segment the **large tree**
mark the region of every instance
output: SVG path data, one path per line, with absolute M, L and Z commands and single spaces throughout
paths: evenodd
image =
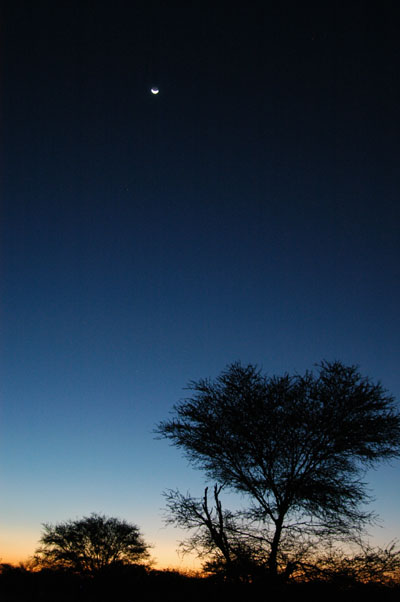
M 267 565 L 271 575 L 277 575 L 280 553 L 284 542 L 293 542 L 296 536 L 350 537 L 360 532 L 373 516 L 365 511 L 365 503 L 369 501 L 366 485 L 362 480 L 365 471 L 381 461 L 400 456 L 400 417 L 393 398 L 382 386 L 361 375 L 356 366 L 346 366 L 336 361 L 320 363 L 315 372 L 307 372 L 303 375 L 264 376 L 254 365 L 231 364 L 215 381 L 204 379 L 188 384 L 192 395 L 175 406 L 173 418 L 158 425 L 157 433 L 182 449 L 193 465 L 205 471 L 207 477 L 250 498 L 249 507 L 242 516 L 253 526 L 258 523 L 263 531 L 260 535 L 267 550 Z M 191 499 L 169 492 L 169 507 L 177 524 L 184 525 L 185 517 Z M 220 540 L 226 548 L 221 553 L 227 558 L 227 539 L 215 537 L 207 524 L 207 508 L 197 501 L 197 523 L 208 529 L 215 546 L 221 551 Z M 216 499 L 214 534 L 218 522 L 224 528 Z
M 138 563 L 149 558 L 148 548 L 137 526 L 116 518 L 108 517 L 96 514 L 72 521 L 71 520 L 53 525 L 45 524 L 43 534 L 40 540 L 41 546 L 37 549 L 35 558 L 39 565 L 46 566 L 68 568 L 80 573 L 97 571 L 113 565 Z

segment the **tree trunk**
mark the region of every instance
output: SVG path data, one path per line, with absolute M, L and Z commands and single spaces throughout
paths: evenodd
M 275 523 L 275 531 L 271 547 L 268 563 L 269 570 L 271 577 L 275 579 L 278 575 L 278 567 L 277 558 L 278 552 L 282 531 L 283 520 L 284 516 L 279 516 Z

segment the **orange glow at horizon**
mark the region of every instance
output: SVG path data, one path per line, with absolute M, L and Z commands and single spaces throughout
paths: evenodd
M 35 531 L 30 532 L 25 529 L 12 529 L 2 528 L 0 538 L 0 563 L 4 563 L 16 565 L 23 563 L 27 563 L 32 557 L 39 544 L 39 539 L 40 535 Z M 167 569 L 182 571 L 197 571 L 201 570 L 201 562 L 193 555 L 187 555 L 182 558 L 177 554 L 176 549 L 171 548 L 171 543 L 166 541 L 160 541 L 158 544 L 154 543 L 154 546 L 150 550 L 150 555 L 154 560 L 153 567 L 160 570 Z
M 0 536 L 0 562 L 12 564 L 26 563 L 33 555 L 35 550 L 38 546 L 38 535 L 36 531 L 28 531 L 22 528 L 18 529 L 7 529 L 7 527 L 3 527 Z

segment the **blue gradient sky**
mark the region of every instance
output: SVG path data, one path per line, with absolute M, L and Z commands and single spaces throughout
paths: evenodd
M 43 523 L 78 517 L 94 511 L 129 519 L 141 527 L 161 565 L 179 565 L 175 551 L 178 532 L 162 527 L 162 490 L 177 487 L 201 495 L 203 480 L 167 442 L 155 440 L 151 430 L 183 395 L 188 380 L 217 375 L 230 361 L 254 362 L 270 374 L 305 370 L 324 358 L 359 364 L 361 372 L 380 381 L 399 398 L 399 137 L 397 72 L 399 56 L 397 13 L 390 2 L 372 8 L 361 2 L 331 3 L 285 3 L 284 9 L 256 1 L 241 9 L 222 3 L 107 3 L 4 2 L 2 79 L 1 332 L 1 441 L 0 558 L 17 560 L 33 553 Z M 368 475 L 383 527 L 372 532 L 380 543 L 400 536 L 398 463 Z M 149 94 L 150 85 L 161 87 L 157 98 Z

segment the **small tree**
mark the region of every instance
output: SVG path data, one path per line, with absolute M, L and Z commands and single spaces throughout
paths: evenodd
M 36 550 L 35 557 L 37 563 L 41 566 L 68 568 L 80 573 L 92 573 L 114 565 L 139 563 L 149 558 L 148 548 L 137 526 L 118 519 L 105 517 L 94 513 L 89 517 L 73 521 L 68 521 L 54 525 L 44 524 L 44 531 L 40 540 L 41 546 Z
M 194 466 L 203 470 L 208 477 L 248 497 L 251 506 L 241 515 L 247 518 L 249 525 L 259 524 L 270 533 L 263 538 L 268 551 L 268 569 L 272 576 L 277 576 L 279 559 L 285 559 L 284 548 L 285 542 L 293 548 L 293 542 L 308 536 L 350 538 L 361 533 L 373 517 L 361 508 L 369 499 L 362 477 L 364 471 L 380 462 L 400 456 L 400 417 L 392 397 L 381 386 L 360 375 L 356 367 L 346 366 L 339 362 L 322 362 L 316 374 L 307 371 L 305 375 L 264 377 L 252 364 L 245 367 L 238 363 L 231 365 L 215 381 L 203 380 L 188 384 L 193 395 L 174 407 L 174 417 L 158 426 L 157 433 L 182 449 Z M 169 506 L 176 518 L 187 506 L 177 495 L 175 507 L 170 497 Z M 215 546 L 226 555 L 204 520 L 203 525 L 208 528 Z M 289 569 L 290 555 L 286 554 L 286 573 Z M 182 513 L 181 526 L 186 520 Z M 208 518 L 203 507 L 203 518 Z
M 213 500 L 209 501 L 207 486 L 202 499 L 193 498 L 190 494 L 183 495 L 177 490 L 168 490 L 165 495 L 168 511 L 166 522 L 179 527 L 191 530 L 191 536 L 180 544 L 180 549 L 184 554 L 196 551 L 199 557 L 206 559 L 203 567 L 206 572 L 217 574 L 232 580 L 246 581 L 253 580 L 255 576 L 265 576 L 265 568 L 266 557 L 262 533 L 244 521 L 240 513 L 223 510 L 220 495 L 223 486 L 214 485 Z

